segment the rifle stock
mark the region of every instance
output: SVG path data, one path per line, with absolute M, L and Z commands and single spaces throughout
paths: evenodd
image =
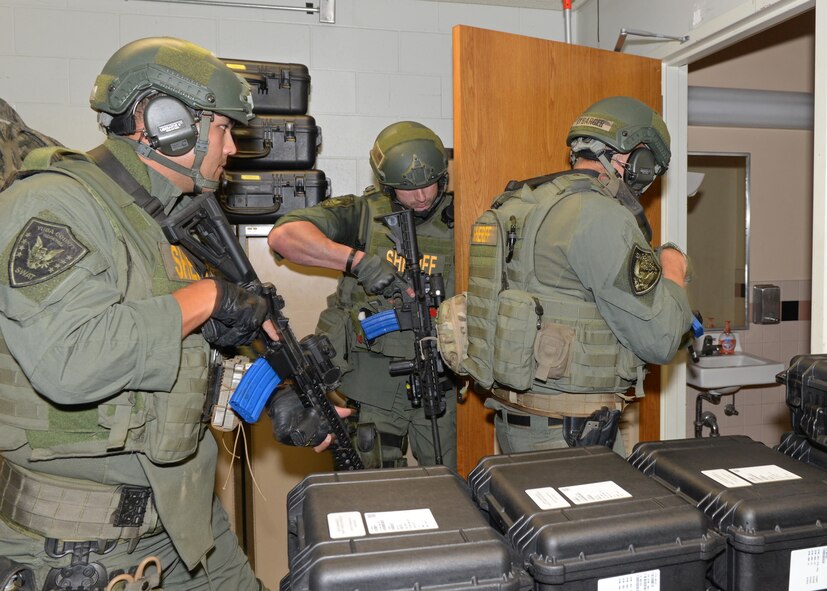
M 405 260 L 404 276 L 414 291 L 413 297 L 406 293 L 400 294 L 403 303 L 394 307 L 400 330 L 412 330 L 414 337 L 414 350 L 412 359 L 391 362 L 389 368 L 390 375 L 409 375 L 408 396 L 414 408 L 423 407 L 425 416 L 431 423 L 436 464 L 442 464 L 442 454 L 437 419 L 446 411 L 446 404 L 441 384 L 445 372 L 437 346 L 436 333 L 431 313 L 431 309 L 436 309 L 444 298 L 444 282 L 441 274 L 427 275 L 422 273 L 419 264 L 420 256 L 413 212 L 410 208 L 377 217 L 389 230 L 397 251 Z
M 337 470 L 356 470 L 364 467 L 360 457 L 352 445 L 348 430 L 326 394 L 339 386 L 341 371 L 330 361 L 336 353 L 325 335 L 308 335 L 299 342 L 290 327 L 288 318 L 283 314 L 284 301 L 273 285 L 262 283 L 232 230 L 213 194 L 207 193 L 197 197 L 189 205 L 162 222 L 163 231 L 171 243 L 180 245 L 225 278 L 239 284 L 265 298 L 268 304 L 268 317 L 274 325 L 278 339 L 272 342 L 262 331 L 263 351 L 260 355 L 281 379 L 291 379 L 302 404 L 307 408 L 313 407 L 326 419 L 335 438 L 330 447 Z M 268 398 L 274 393 L 263 394 Z

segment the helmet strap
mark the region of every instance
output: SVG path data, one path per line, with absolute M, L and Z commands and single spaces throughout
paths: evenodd
M 188 168 L 173 161 L 145 143 L 126 137 L 121 137 L 132 145 L 138 154 L 159 164 L 166 168 L 192 179 L 194 183 L 194 193 L 200 193 L 204 191 L 216 191 L 219 182 L 207 179 L 200 173 L 200 168 L 208 149 L 209 139 L 209 130 L 212 120 L 212 113 L 204 112 L 199 120 L 199 134 L 194 148 L 195 158 L 192 167 Z
M 423 212 L 414 212 L 414 217 L 420 220 L 427 220 L 440 205 L 445 195 L 448 183 L 448 173 L 446 172 L 436 181 L 438 184 L 438 190 L 437 195 L 429 209 Z M 397 200 L 396 191 L 393 187 L 382 185 L 382 191 L 389 196 L 394 206 L 401 209 L 405 209 L 404 205 Z

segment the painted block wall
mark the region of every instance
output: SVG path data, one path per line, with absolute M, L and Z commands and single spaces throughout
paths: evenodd
M 182 37 L 206 47 L 221 57 L 307 64 L 312 78 L 309 111 L 322 129 L 323 144 L 316 167 L 331 177 L 334 194 L 358 193 L 373 181 L 366 155 L 379 130 L 396 120 L 415 119 L 433 128 L 449 147 L 452 143 L 451 27 L 461 24 L 556 40 L 565 38 L 562 11 L 410 0 L 336 0 L 335 24 L 319 23 L 317 15 L 285 11 L 119 0 L 0 0 L 0 96 L 12 104 L 28 124 L 72 147 L 89 150 L 101 141 L 93 112 L 88 108 L 88 97 L 95 78 L 108 57 L 124 43 L 147 36 L 164 35 Z

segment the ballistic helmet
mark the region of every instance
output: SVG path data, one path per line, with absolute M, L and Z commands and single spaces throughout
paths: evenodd
M 408 190 L 424 188 L 437 182 L 446 177 L 448 166 L 448 156 L 441 139 L 431 130 L 420 123 L 409 121 L 393 123 L 380 132 L 370 152 L 370 163 L 377 180 L 384 186 L 396 189 Z
M 642 144 L 651 150 L 655 163 L 655 175 L 661 175 L 666 171 L 671 157 L 669 132 L 661 116 L 639 100 L 624 96 L 615 96 L 598 101 L 586 109 L 574 122 L 567 136 L 566 143 L 576 155 L 582 152 L 592 152 L 596 157 L 605 146 L 615 152 L 624 154 L 632 152 L 638 145 Z
M 155 91 L 177 99 L 192 109 L 199 111 L 203 110 L 221 114 L 244 125 L 253 118 L 251 92 L 249 85 L 209 51 L 197 45 L 180 39 L 168 37 L 153 37 L 138 40 L 128 43 L 115 52 L 105 65 L 96 80 L 90 96 L 90 103 L 93 110 L 115 116 L 122 115 L 133 109 L 134 103 L 149 92 Z

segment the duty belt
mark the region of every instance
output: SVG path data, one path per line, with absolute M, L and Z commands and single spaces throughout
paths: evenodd
M 507 405 L 531 414 L 536 414 L 554 418 L 561 419 L 566 416 L 587 416 L 604 406 L 610 409 L 622 410 L 627 401 L 618 393 L 589 393 L 579 394 L 569 393 L 549 394 L 521 393 L 495 387 L 492 391 L 493 396 Z
M 108 485 L 81 480 L 37 473 L 18 466 L 0 457 L 0 517 L 9 522 L 40 536 L 57 540 L 127 540 L 135 544 L 138 538 L 158 533 L 162 529 L 149 487 Z

